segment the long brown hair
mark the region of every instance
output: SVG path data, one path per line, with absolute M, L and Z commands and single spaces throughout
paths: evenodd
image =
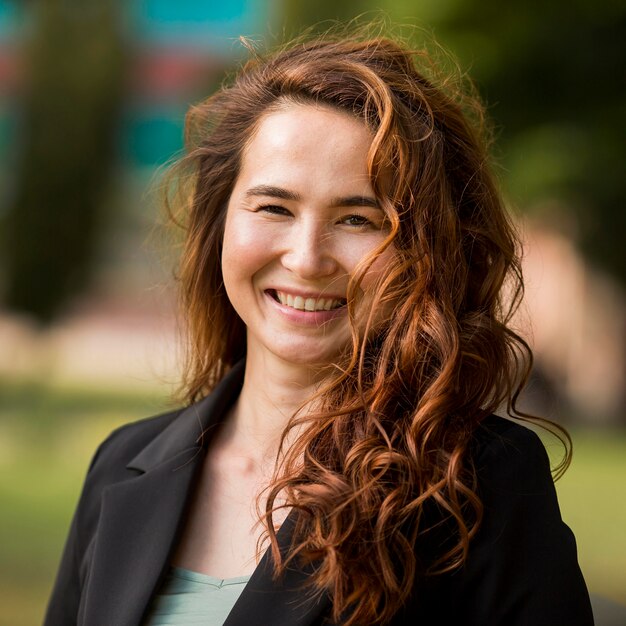
M 187 322 L 190 352 L 183 382 L 189 402 L 209 392 L 235 362 L 245 355 L 245 327 L 229 302 L 223 285 L 220 262 L 226 207 L 239 171 L 242 152 L 263 114 L 287 102 L 322 104 L 349 112 L 368 125 L 374 137 L 367 160 L 373 188 L 390 223 L 386 245 L 395 247 L 394 262 L 374 289 L 372 310 L 385 306 L 392 312 L 384 324 L 373 326 L 370 318 L 365 332 L 357 332 L 359 282 L 374 258 L 367 259 L 352 278 L 347 296 L 354 340 L 319 394 L 318 412 L 295 415 L 287 430 L 299 425 L 297 441 L 284 449 L 263 512 L 278 576 L 292 559 L 315 563 L 312 590 L 331 594 L 335 619 L 350 624 L 387 623 L 406 600 L 416 576 L 450 571 L 462 565 L 483 514 L 469 452 L 473 434 L 484 418 L 503 404 L 516 416 L 515 400 L 530 371 L 532 356 L 527 343 L 510 328 L 510 321 L 523 293 L 518 241 L 491 170 L 482 108 L 477 99 L 454 87 L 459 83 L 434 79 L 430 56 L 389 38 L 338 33 L 296 41 L 264 57 L 257 53 L 215 94 L 189 110 L 186 122 L 186 155 L 177 168 L 190 173 L 191 189 L 184 205 L 186 236 L 180 271 L 183 311 Z M 279 552 L 272 516 L 280 495 L 299 513 L 289 552 Z M 434 525 L 452 524 L 451 541 L 430 557 L 419 547 Z

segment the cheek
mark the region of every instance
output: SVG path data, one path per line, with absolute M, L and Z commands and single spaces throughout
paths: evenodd
M 361 285 L 362 290 L 366 293 L 376 288 L 374 287 L 387 276 L 395 258 L 395 253 L 393 248 L 387 248 L 382 254 L 378 256 L 363 278 Z
M 388 277 L 395 258 L 395 252 L 392 248 L 386 250 L 383 254 L 378 257 L 364 277 L 361 286 L 364 297 L 362 302 L 362 306 L 357 314 L 362 324 L 369 316 L 374 309 L 374 317 L 373 319 L 375 327 L 385 326 L 389 320 L 397 303 L 394 297 L 389 295 L 389 287 L 385 291 L 382 302 L 379 301 L 375 306 L 373 301 L 380 284 L 385 281 Z
M 230 216 L 227 216 L 224 232 L 224 236 L 221 261 L 222 267 L 222 273 L 226 290 L 232 304 L 237 308 L 238 292 L 238 286 L 241 280 L 242 275 L 246 275 L 244 269 L 246 265 L 246 253 L 250 248 L 249 235 L 243 231 L 237 225 Z
M 271 260 L 271 239 L 264 237 L 262 232 L 252 224 L 250 220 L 240 220 L 232 216 L 227 216 L 222 251 L 222 272 L 226 289 L 232 301 L 235 295 L 230 293 L 245 287 L 245 283 L 249 283 L 253 276 Z
M 249 227 L 245 220 L 238 220 L 236 216 L 232 216 L 229 212 L 227 216 L 224 232 L 223 249 L 223 261 L 230 259 L 236 259 L 239 254 L 253 251 L 255 241 L 253 229 Z

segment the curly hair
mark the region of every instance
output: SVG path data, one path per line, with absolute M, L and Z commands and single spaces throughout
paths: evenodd
M 335 617 L 347 624 L 384 624 L 401 608 L 417 576 L 449 572 L 462 565 L 483 514 L 470 454 L 473 433 L 486 416 L 505 404 L 510 414 L 529 418 L 515 409 L 515 401 L 530 372 L 532 356 L 529 346 L 509 325 L 523 292 L 519 241 L 503 204 L 488 156 L 489 139 L 480 102 L 454 81 L 439 79 L 431 56 L 388 37 L 360 37 L 353 33 L 300 39 L 264 56 L 257 53 L 212 96 L 190 109 L 186 121 L 186 154 L 178 168 L 190 172 L 191 190 L 184 205 L 186 236 L 180 269 L 181 292 L 190 348 L 183 386 L 188 402 L 206 394 L 246 352 L 245 328 L 225 294 L 220 263 L 226 208 L 239 171 L 242 153 L 263 115 L 287 103 L 315 103 L 346 111 L 366 123 L 373 137 L 367 160 L 371 184 L 391 226 L 385 245 L 396 249 L 389 271 L 374 287 L 372 310 L 391 306 L 391 313 L 382 326 L 368 318 L 365 332 L 359 331 L 359 283 L 380 250 L 367 259 L 349 281 L 348 304 L 353 340 L 320 389 L 316 411 L 294 414 L 283 436 L 298 426 L 296 441 L 283 446 L 261 516 L 269 536 L 277 577 L 294 559 L 315 565 L 311 593 L 330 593 Z M 280 496 L 299 513 L 289 551 L 279 551 L 273 519 Z M 451 539 L 434 555 L 424 548 L 429 531 L 442 524 L 452 525 Z

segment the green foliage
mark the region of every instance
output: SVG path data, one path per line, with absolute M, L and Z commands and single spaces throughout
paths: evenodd
M 551 204 L 560 210 L 573 213 L 579 226 L 579 243 L 592 259 L 626 283 L 626 248 L 623 244 L 623 234 L 626 230 L 626 214 L 621 206 L 626 194 L 626 179 L 622 171 L 626 153 L 623 130 L 626 126 L 626 84 L 623 79 L 624 43 L 626 39 L 626 6 L 609 0 L 568 2 L 560 0 L 549 2 L 514 0 L 503 5 L 492 0 L 486 1 L 468 0 L 446 21 L 445 28 L 458 54 L 473 66 L 472 73 L 491 108 L 491 114 L 500 129 L 501 149 L 513 200 L 528 209 L 539 209 Z M 472 44 L 472 35 L 481 37 L 489 43 L 476 49 Z
M 6 300 L 9 307 L 27 312 L 44 322 L 50 320 L 67 299 L 78 291 L 90 276 L 103 196 L 110 178 L 116 145 L 117 123 L 123 89 L 125 57 L 120 30 L 119 7 L 116 0 L 86 0 L 79 4 L 58 0 L 39 0 L 32 8 L 36 17 L 29 49 L 18 137 L 20 148 L 16 188 L 4 229 L 4 253 L 8 271 Z

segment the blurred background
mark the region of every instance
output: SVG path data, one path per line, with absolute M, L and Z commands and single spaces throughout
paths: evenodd
M 417 46 L 425 33 L 453 52 L 487 102 L 497 135 L 496 154 L 506 198 L 525 235 L 527 300 L 518 321 L 536 351 L 536 366 L 525 405 L 569 427 L 574 440 L 574 465 L 557 485 L 564 518 L 577 534 L 581 566 L 597 602 L 626 603 L 626 328 L 624 308 L 626 277 L 625 145 L 626 103 L 624 56 L 626 5 L 615 0 L 382 0 L 298 2 L 294 0 L 81 0 L 0 0 L 0 607 L 0 625 L 23 626 L 40 623 L 84 472 L 97 443 L 115 426 L 168 408 L 177 380 L 177 344 L 173 271 L 176 255 L 173 237 L 164 236 L 158 183 L 163 167 L 181 151 L 184 113 L 190 104 L 208 95 L 244 54 L 238 35 L 262 41 L 324 21 L 384 15 L 399 28 L 419 26 L 412 36 Z

